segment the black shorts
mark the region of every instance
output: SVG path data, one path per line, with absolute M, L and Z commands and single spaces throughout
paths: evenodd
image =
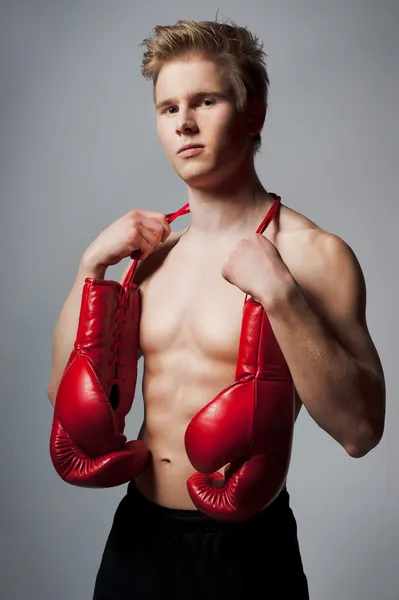
M 198 510 L 179 510 L 160 506 L 146 499 L 138 490 L 134 481 L 129 483 L 127 493 L 121 501 L 116 511 L 96 578 L 93 600 L 251 600 L 256 598 L 268 600 L 309 600 L 308 584 L 303 568 L 297 536 L 297 524 L 289 504 L 289 493 L 285 487 L 271 505 L 254 517 L 242 523 L 222 523 L 209 518 Z

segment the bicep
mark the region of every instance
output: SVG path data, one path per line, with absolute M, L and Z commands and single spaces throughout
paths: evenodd
M 381 363 L 375 346 L 369 331 L 366 318 L 366 300 L 367 294 L 365 278 L 359 262 L 355 254 L 348 244 L 336 235 L 330 234 L 321 239 L 319 244 L 317 272 L 318 276 L 314 278 L 312 300 L 317 311 L 325 321 L 327 327 L 339 342 L 353 358 L 379 376 L 383 375 Z

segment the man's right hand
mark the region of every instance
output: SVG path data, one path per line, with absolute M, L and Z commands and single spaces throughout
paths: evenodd
M 133 209 L 112 223 L 98 235 L 86 250 L 83 257 L 86 262 L 104 268 L 117 264 L 126 257 L 130 256 L 133 259 L 145 259 L 154 248 L 169 237 L 171 229 L 166 217 L 163 213 L 148 211 L 140 209 Z

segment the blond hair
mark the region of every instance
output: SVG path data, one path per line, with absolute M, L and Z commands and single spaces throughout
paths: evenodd
M 146 50 L 143 55 L 141 70 L 142 76 L 153 81 L 153 93 L 155 101 L 155 89 L 159 73 L 165 62 L 171 59 L 191 53 L 203 55 L 221 66 L 223 75 L 227 78 L 233 92 L 237 108 L 240 112 L 245 110 L 248 100 L 262 100 L 266 114 L 268 104 L 269 79 L 266 66 L 267 55 L 263 50 L 263 45 L 256 36 L 245 27 L 237 25 L 230 21 L 231 24 L 214 21 L 200 21 L 178 20 L 175 25 L 163 26 L 156 26 L 153 30 L 153 36 L 144 39 L 139 46 L 146 46 Z M 257 133 L 253 139 L 253 154 L 259 151 L 261 144 L 261 134 Z

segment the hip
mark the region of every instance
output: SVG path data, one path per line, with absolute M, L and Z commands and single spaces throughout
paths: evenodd
M 174 509 L 159 505 L 144 497 L 132 480 L 115 514 L 97 578 L 95 600 L 129 598 L 130 594 L 137 598 L 177 598 L 238 599 L 243 600 L 249 597 L 272 597 L 272 591 L 278 592 L 280 597 L 289 597 L 296 600 L 308 600 L 307 581 L 303 568 L 297 535 L 296 520 L 290 506 L 288 490 L 284 488 L 272 504 L 247 521 L 236 523 L 217 522 L 197 510 Z M 112 590 L 112 595 L 107 596 L 105 590 Z M 265 591 L 260 596 L 258 588 Z M 292 589 L 297 591 L 285 596 Z

